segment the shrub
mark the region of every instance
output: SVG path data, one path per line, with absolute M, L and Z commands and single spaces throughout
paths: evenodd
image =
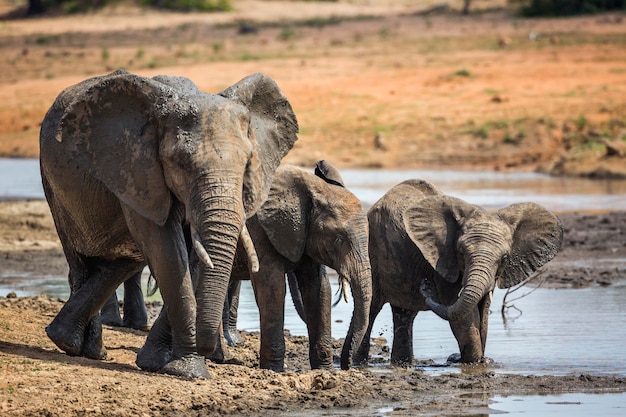
M 525 16 L 561 16 L 601 12 L 611 10 L 626 10 L 626 0 L 509 0 L 510 3 L 520 6 L 520 13 Z

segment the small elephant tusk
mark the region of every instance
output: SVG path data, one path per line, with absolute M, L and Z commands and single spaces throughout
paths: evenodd
M 242 228 L 240 237 L 245 250 L 249 260 L 250 269 L 254 273 L 259 272 L 259 262 L 258 258 L 253 242 L 246 225 L 244 224 L 243 228 Z
M 349 280 L 342 276 L 340 278 L 340 284 L 343 297 L 345 302 L 348 303 L 349 301 L 349 295 L 347 287 L 349 286 Z
M 202 244 L 200 236 L 193 226 L 191 229 L 193 247 L 200 259 L 205 265 L 211 269 L 215 268 L 208 253 Z

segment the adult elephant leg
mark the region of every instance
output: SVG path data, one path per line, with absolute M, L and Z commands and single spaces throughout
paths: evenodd
M 276 265 L 275 262 L 265 262 L 259 272 L 252 274 L 251 278 L 256 300 L 259 310 L 261 339 L 260 348 L 260 368 L 269 369 L 279 372 L 284 372 L 285 339 L 284 341 L 284 311 L 286 291 L 285 277 L 280 265 Z
M 126 327 L 141 330 L 147 330 L 148 324 L 148 316 L 141 286 L 142 269 L 132 275 L 131 278 L 127 279 L 124 283 L 123 326 Z
M 324 266 L 309 260 L 294 270 L 301 295 L 309 338 L 309 358 L 311 369 L 333 369 L 333 351 L 331 331 L 331 287 Z
M 153 372 L 159 371 L 163 368 L 173 359 L 172 348 L 172 332 L 165 308 L 162 308 L 159 315 L 152 326 L 144 344 L 137 355 L 136 361 L 136 365 L 143 370 Z
M 391 361 L 392 364 L 398 366 L 411 366 L 413 359 L 413 325 L 417 312 L 415 311 L 407 310 L 393 305 L 391 306 L 392 312 L 394 333 L 392 346 Z
M 47 328 L 46 332 L 52 341 L 61 349 L 70 355 L 76 356 L 81 355 L 99 360 L 107 356 L 102 346 L 101 327 L 101 321 L 98 313 L 112 293 L 124 280 L 128 278 L 137 267 L 137 261 L 124 258 L 111 261 L 95 258 L 87 258 L 84 263 L 89 271 L 88 279 L 84 280 L 80 287 L 72 286 L 73 294 L 63 307 L 59 313 Z
M 196 353 L 196 303 L 189 268 L 189 262 L 183 230 L 179 220 L 173 213 L 163 226 L 159 226 L 128 209 L 124 208 L 124 213 L 132 233 L 140 244 L 147 261 L 160 289 L 168 319 L 171 325 L 172 334 L 171 343 L 171 356 L 162 358 L 161 363 L 168 363 L 161 368 L 162 372 L 187 378 L 201 377 L 205 379 L 209 377 L 203 358 Z M 160 349 L 158 353 L 165 354 L 168 349 Z

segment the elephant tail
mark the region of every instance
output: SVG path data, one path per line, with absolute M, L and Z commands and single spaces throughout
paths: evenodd
M 300 318 L 306 323 L 306 318 L 304 311 L 304 306 L 300 290 L 298 284 L 296 275 L 292 270 L 287 273 L 287 279 L 291 297 L 295 308 Z

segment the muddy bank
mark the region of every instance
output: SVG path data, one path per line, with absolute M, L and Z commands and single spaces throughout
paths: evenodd
M 68 356 L 58 350 L 45 335 L 44 328 L 61 306 L 62 301 L 43 297 L 0 299 L 0 411 L 5 415 L 33 416 L 38 415 L 62 416 L 135 415 L 171 416 L 176 415 L 283 415 L 290 414 L 323 415 L 361 410 L 364 415 L 373 415 L 377 408 L 395 406 L 399 414 L 424 413 L 444 413 L 464 412 L 472 408 L 485 409 L 485 398 L 497 394 L 542 394 L 568 392 L 626 392 L 626 378 L 585 375 L 558 377 L 508 375 L 497 374 L 487 368 L 469 367 L 459 374 L 428 376 L 418 370 L 383 368 L 386 370 L 356 369 L 348 371 L 310 371 L 306 359 L 307 346 L 305 337 L 287 337 L 287 373 L 280 374 L 257 368 L 258 333 L 244 333 L 244 346 L 228 350 L 230 355 L 243 365 L 218 365 L 207 363 L 212 379 L 188 381 L 168 376 L 142 372 L 134 364 L 135 356 L 145 337 L 145 333 L 110 327 L 105 327 L 104 338 L 109 356 L 104 362 Z M 336 351 L 340 352 L 340 341 L 335 341 Z M 385 356 L 385 351 L 379 347 L 379 353 Z

